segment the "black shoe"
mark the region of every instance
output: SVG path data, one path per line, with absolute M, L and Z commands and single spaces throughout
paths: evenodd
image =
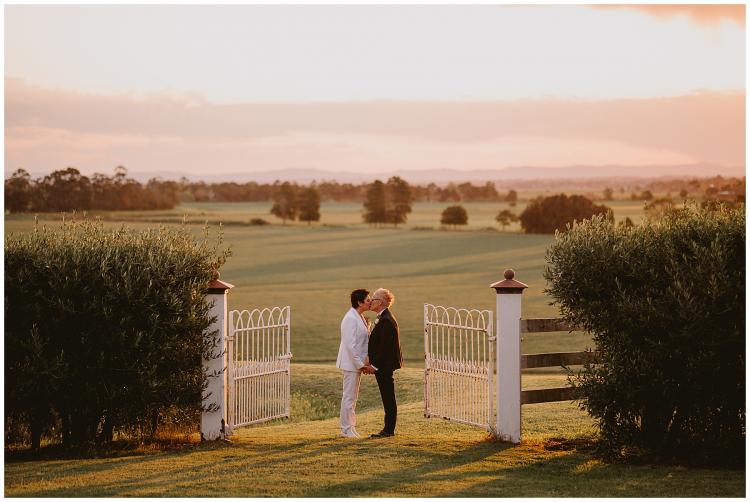
M 370 438 L 378 438 L 391 437 L 395 434 L 391 432 L 381 431 L 378 433 L 372 434 L 371 433 Z

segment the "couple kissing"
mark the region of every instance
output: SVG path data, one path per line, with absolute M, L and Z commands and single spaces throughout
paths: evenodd
M 374 374 L 378 385 L 385 414 L 383 430 L 369 436 L 373 439 L 394 436 L 397 413 L 393 372 L 403 366 L 397 321 L 389 310 L 396 298 L 389 290 L 381 288 L 370 295 L 366 289 L 357 289 L 350 294 L 351 306 L 341 322 L 341 339 L 336 366 L 343 371 L 343 394 L 341 402 L 340 418 L 341 436 L 348 438 L 357 438 L 361 437 L 356 430 L 356 406 L 362 374 Z M 377 314 L 371 332 L 368 321 L 363 314 L 369 310 Z

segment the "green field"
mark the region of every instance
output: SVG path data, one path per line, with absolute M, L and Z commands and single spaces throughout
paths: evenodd
M 6 451 L 5 496 L 194 496 L 281 497 L 418 496 L 422 497 L 683 496 L 745 496 L 745 470 L 690 469 L 681 467 L 602 464 L 585 449 L 577 449 L 575 439 L 585 445 L 594 435 L 592 420 L 572 402 L 550 403 L 523 406 L 523 445 L 514 447 L 490 441 L 483 430 L 423 417 L 423 303 L 494 310 L 496 294 L 488 285 L 502 278 L 504 268 L 515 268 L 517 278 L 530 286 L 522 296 L 523 317 L 555 317 L 557 312 L 543 292 L 544 253 L 554 237 L 488 230 L 500 204 L 467 204 L 472 225 L 470 230 L 442 231 L 436 223 L 443 205 L 417 204 L 406 226 L 372 229 L 359 221 L 359 206 L 351 204 L 324 205 L 322 224 L 256 227 L 243 224 L 254 216 L 273 220 L 267 213 L 269 204 L 189 204 L 168 212 L 108 213 L 106 226 L 119 227 L 123 218 L 136 229 L 154 225 L 154 221 L 179 221 L 185 213 L 196 235 L 201 231 L 200 221 L 225 222 L 225 242 L 231 245 L 234 253 L 220 273 L 222 279 L 235 285 L 229 294 L 230 310 L 290 304 L 292 312 L 292 420 L 238 429 L 232 444 L 192 444 L 174 451 L 142 449 L 107 458 L 18 461 Z M 358 287 L 391 289 L 397 297 L 392 310 L 399 321 L 406 367 L 395 374 L 400 417 L 395 438 L 348 440 L 337 438 L 341 377 L 334 365 L 339 343 L 339 323 L 349 306 L 349 292 Z M 592 344 L 586 333 L 526 334 L 521 342 L 524 353 L 582 350 Z M 369 434 L 382 427 L 382 409 L 374 378 L 364 377 L 358 411 L 358 431 Z M 558 369 L 524 371 L 523 388 L 539 388 L 563 385 L 566 376 Z M 33 216 L 5 215 L 5 232 L 29 232 L 33 227 Z M 640 202 L 615 204 L 616 216 L 640 220 Z M 59 225 L 55 215 L 42 217 L 40 224 Z
M 101 213 L 107 217 L 115 219 L 163 221 L 180 222 L 185 215 L 190 222 L 202 222 L 247 223 L 253 218 L 263 219 L 273 224 L 281 224 L 280 220 L 270 214 L 271 203 L 264 202 L 234 203 L 213 203 L 195 202 L 183 204 L 171 210 L 157 211 L 126 211 Z M 461 204 L 466 208 L 468 215 L 468 224 L 462 229 L 473 230 L 490 228 L 501 230 L 494 218 L 500 210 L 507 209 L 519 215 L 524 210 L 525 202 L 519 202 L 515 207 L 503 202 L 494 203 L 470 202 Z M 368 228 L 362 220 L 362 205 L 355 203 L 343 203 L 331 202 L 321 204 L 321 220 L 314 225 Z M 440 215 L 443 209 L 455 203 L 441 202 L 415 203 L 406 224 L 401 226 L 409 229 L 418 228 L 440 229 Z M 616 222 L 629 217 L 636 223 L 643 218 L 643 201 L 618 200 L 605 203 L 612 208 Z M 521 232 L 520 224 L 516 223 L 504 229 L 509 232 Z M 307 223 L 287 222 L 290 226 L 307 226 Z
M 552 236 L 490 231 L 414 231 L 410 227 L 373 229 L 358 223 L 339 226 L 274 225 L 262 227 L 231 225 L 225 226 L 225 241 L 232 246 L 233 255 L 221 271 L 221 279 L 236 285 L 229 293 L 229 309 L 249 309 L 261 307 L 290 305 L 292 314 L 292 351 L 296 362 L 319 362 L 335 360 L 339 344 L 341 319 L 349 307 L 349 294 L 353 289 L 386 287 L 394 292 L 397 300 L 391 310 L 399 321 L 403 353 L 407 362 L 421 363 L 423 356 L 423 303 L 447 306 L 495 310 L 496 293 L 488 285 L 502 279 L 503 269 L 514 268 L 517 278 L 530 286 L 523 296 L 523 317 L 556 317 L 557 312 L 543 292 L 545 284 L 542 275 L 545 250 L 553 240 Z M 546 333 L 525 335 L 522 350 L 526 353 L 582 350 L 590 346 L 589 337 L 581 333 Z M 201 212 L 212 215 L 212 220 L 231 221 L 251 204 L 203 204 Z M 29 231 L 33 225 L 32 217 L 5 217 L 6 232 Z M 438 206 L 417 204 L 413 213 L 437 216 Z M 129 214 L 134 219 L 163 218 L 162 212 Z M 479 213 L 494 214 L 495 204 L 483 204 L 475 208 Z M 127 222 L 134 227 L 153 225 L 145 222 Z M 187 208 L 197 212 L 195 204 Z M 108 222 L 113 227 L 123 223 Z M 349 204 L 352 211 L 359 209 Z

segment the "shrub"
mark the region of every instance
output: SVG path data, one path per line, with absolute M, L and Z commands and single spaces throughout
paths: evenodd
M 464 207 L 459 205 L 456 205 L 447 207 L 442 213 L 440 223 L 446 225 L 446 224 L 455 226 L 454 228 L 458 225 L 466 225 L 468 222 L 468 216 L 466 211 Z
M 34 447 L 38 447 L 42 433 L 55 429 L 66 446 L 111 440 L 115 431 L 137 429 L 144 435 L 154 435 L 161 414 L 179 409 L 190 415 L 201 408 L 201 395 L 207 382 L 200 361 L 215 356 L 216 346 L 204 340 L 204 332 L 210 324 L 205 292 L 208 282 L 229 256 L 229 251 L 218 252 L 219 241 L 210 247 L 207 234 L 199 241 L 187 230 L 150 229 L 142 231 L 128 229 L 106 230 L 102 223 L 86 222 L 64 223 L 60 230 L 37 226 L 32 233 L 5 237 L 5 280 L 6 430 L 15 421 L 27 422 Z
M 611 211 L 607 206 L 594 204 L 591 200 L 579 195 L 568 196 L 563 194 L 546 197 L 539 197 L 531 201 L 520 216 L 521 225 L 526 233 L 553 233 L 557 230 L 563 232 L 568 224 L 590 218 L 597 214 L 604 214 L 608 220 L 612 221 L 613 217 Z
M 269 224 L 270 223 L 266 220 L 261 218 L 252 218 L 249 223 L 252 226 L 264 226 Z
M 668 214 L 661 221 L 647 220 L 640 226 L 613 225 L 600 215 L 556 236 L 556 242 L 548 249 L 545 276 L 550 294 L 568 321 L 592 333 L 600 358 L 597 364 L 588 365 L 572 380 L 582 407 L 597 419 L 607 456 L 617 457 L 628 451 L 639 451 L 657 458 L 694 462 L 744 462 L 745 410 L 745 208 L 720 208 L 710 213 L 693 204 Z

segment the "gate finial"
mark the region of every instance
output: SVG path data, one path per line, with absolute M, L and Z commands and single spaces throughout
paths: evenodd
M 528 285 L 514 279 L 515 273 L 513 269 L 506 269 L 504 272 L 504 280 L 492 284 L 490 287 L 495 289 L 498 294 L 521 294 L 524 289 L 528 288 Z

